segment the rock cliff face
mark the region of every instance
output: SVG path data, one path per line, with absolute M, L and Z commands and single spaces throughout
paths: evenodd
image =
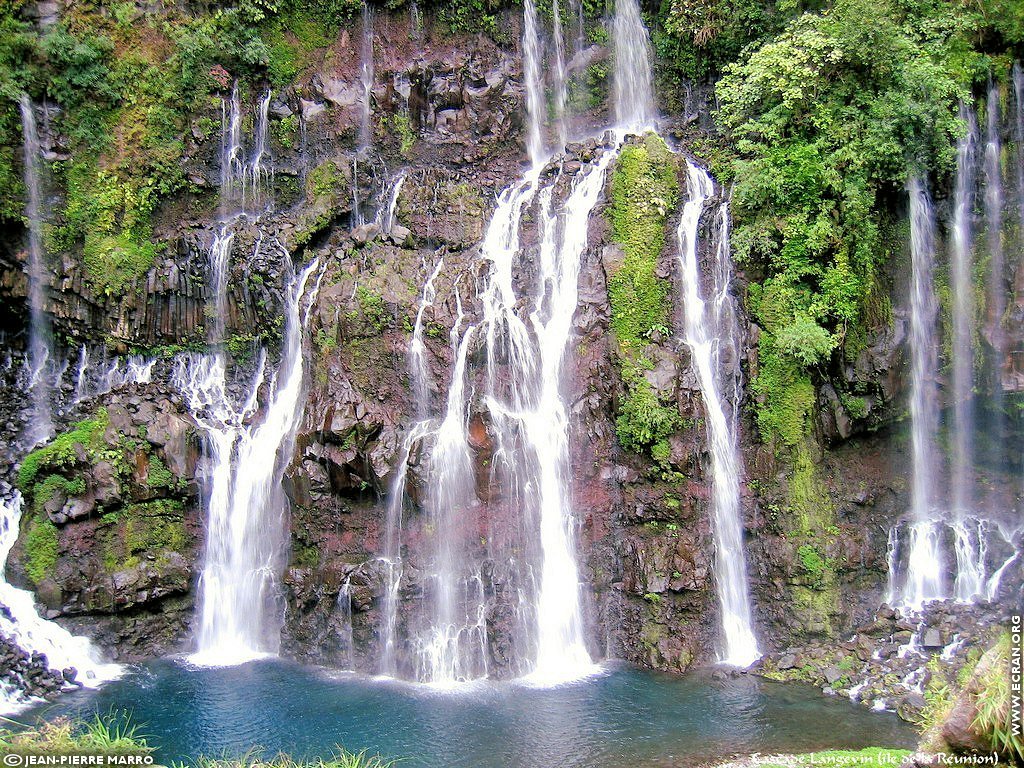
M 268 137 L 273 164 L 273 210 L 239 223 L 232 243 L 225 329 L 228 353 L 242 366 L 255 343 L 276 344 L 284 260 L 319 256 L 326 269 L 306 333 L 311 362 L 305 413 L 285 482 L 291 505 L 291 560 L 281 583 L 287 597 L 283 650 L 298 658 L 374 671 L 382 640 L 386 574 L 382 560 L 386 498 L 401 467 L 401 445 L 416 415 L 408 365 L 409 345 L 421 306 L 431 408 L 442 408 L 453 363 L 450 330 L 479 319 L 480 245 L 497 194 L 521 173 L 523 95 L 520 51 L 481 36 L 451 35 L 429 22 L 410 35 L 407 13 L 376 16 L 370 150 L 358 151 L 362 96 L 358 45 L 347 28 L 296 83 L 271 92 Z M 86 419 L 22 462 L 18 484 L 32 505 L 7 570 L 12 581 L 33 586 L 47 615 L 93 637 L 116 658 L 135 659 L 188 648 L 203 538 L 201 438 L 168 380 L 172 353 L 205 344 L 211 298 L 207 252 L 219 223 L 221 103 L 211 103 L 184 136 L 189 189 L 159 210 L 154 234 L 166 247 L 135 290 L 107 296 L 90 282 L 74 252 L 54 257 L 47 304 L 62 355 L 72 361 L 78 346 L 159 356 L 153 384 L 136 384 L 68 406 L 63 420 Z M 675 238 L 668 236 L 652 267 L 670 300 L 670 326 L 644 340 L 647 386 L 661 405 L 675 410 L 664 456 L 627 450 L 618 436 L 617 422 L 632 385 L 624 379 L 608 287 L 625 259 L 609 222 L 610 188 L 589 221 L 568 372 L 572 482 L 591 652 L 676 672 L 714 658 L 718 636 L 704 406 L 681 334 Z M 746 388 L 741 396 L 741 451 L 746 468 L 742 499 L 755 619 L 763 646 L 770 650 L 834 639 L 867 622 L 884 597 L 888 530 L 909 506 L 909 453 L 904 425 L 906 319 L 901 308 L 904 263 L 897 259 L 888 278 L 895 310 L 880 319 L 857 356 L 816 380 L 815 436 L 792 461 L 763 443 L 749 411 L 756 395 Z M 505 503 L 487 484 L 494 447 L 484 409 L 477 402 L 469 417 L 478 506 L 465 525 L 501 537 Z M 412 607 L 423 595 L 416 564 L 435 532 L 418 511 L 420 449 L 410 452 L 404 539 L 409 564 L 399 601 Z M 20 331 L 26 326 L 23 232 L 0 236 L 0 288 L 4 316 Z M 592 159 L 599 142 L 573 143 L 557 161 L 569 179 Z M 741 365 L 746 382 L 756 373 L 758 328 L 743 318 Z M 488 625 L 508 622 L 500 596 L 507 586 L 496 573 L 489 578 Z M 15 436 L 21 427 L 12 383 L 2 403 L 5 433 Z M 1015 501 L 1004 474 L 994 470 L 991 494 L 1009 508 Z M 527 258 L 516 278 L 523 283 L 537 280 L 536 243 L 526 243 Z M 489 651 L 496 674 L 509 672 L 501 631 Z M 672 129 L 687 142 L 704 135 L 693 120 Z M 423 287 L 441 259 L 430 306 L 422 307 Z M 755 265 L 733 287 L 742 307 Z M 679 206 L 670 206 L 660 226 L 673 233 Z M 600 58 L 596 47 L 577 54 L 582 69 Z M 680 154 L 668 163 L 686 195 Z M 1003 580 L 1008 592 L 1020 584 L 1020 563 Z M 383 215 L 400 177 L 393 223 Z M 64 138 L 50 135 L 48 153 L 64 154 Z M 581 131 L 601 118 L 590 111 L 576 118 Z

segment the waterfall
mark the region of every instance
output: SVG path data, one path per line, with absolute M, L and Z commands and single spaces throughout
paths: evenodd
M 482 259 L 491 266 L 481 293 L 482 321 L 465 329 L 456 347 L 455 364 L 444 415 L 434 433 L 426 505 L 435 530 L 447 532 L 436 540 L 429 592 L 432 615 L 416 641 L 418 678 L 447 684 L 488 674 L 488 658 L 485 590 L 479 567 L 457 549 L 460 519 L 478 505 L 468 424 L 475 393 L 470 387 L 469 360 L 472 349 L 482 346 L 487 360 L 479 400 L 488 415 L 487 433 L 494 446 L 489 479 L 518 514 L 526 541 L 507 552 L 491 553 L 515 585 L 512 632 L 518 642 L 515 667 L 537 684 L 551 684 L 590 673 L 594 666 L 586 647 L 575 542 L 575 518 L 571 496 L 567 410 L 563 390 L 563 364 L 572 334 L 580 261 L 587 242 L 587 222 L 603 188 L 605 172 L 616 152 L 606 151 L 597 162 L 574 178 L 562 210 L 554 208 L 555 178 L 537 194 L 535 171 L 502 193 L 482 245 Z M 520 255 L 519 232 L 523 212 L 536 199 L 540 232 L 539 275 L 527 318 L 514 286 L 513 269 Z M 539 532 L 535 545 L 528 543 Z
M 1001 162 L 1002 149 L 1000 136 L 999 107 L 999 89 L 995 83 L 990 83 L 986 102 L 985 173 L 984 209 L 989 261 L 988 269 L 987 302 L 988 316 L 987 321 L 989 341 L 993 351 L 992 410 L 996 418 L 995 433 L 1002 436 L 1004 432 L 1002 381 L 1005 345 L 1002 323 L 1007 307 L 1006 299 L 1005 258 L 1003 243 L 1003 213 L 1004 199 Z
M 941 527 L 935 518 L 934 478 L 935 464 L 934 447 L 938 421 L 937 358 L 936 331 L 937 304 L 934 292 L 935 222 L 932 205 L 922 180 L 915 175 L 910 178 L 907 185 L 910 200 L 912 276 L 910 301 L 911 315 L 911 411 L 913 467 L 909 556 L 905 583 L 896 596 L 901 604 L 912 609 L 920 608 L 924 602 L 944 597 L 943 559 L 941 553 Z
M 73 668 L 77 671 L 76 681 L 91 688 L 120 675 L 121 669 L 118 665 L 102 663 L 98 653 L 87 638 L 73 635 L 56 623 L 44 620 L 37 612 L 33 593 L 9 585 L 4 577 L 7 558 L 18 537 L 22 508 L 22 499 L 18 493 L 0 502 L 0 608 L 0 633 L 29 654 L 45 654 L 48 667 L 58 670 Z M 0 685 L 0 714 L 9 714 L 29 704 L 21 693 Z
M 341 629 L 340 633 L 343 646 L 345 659 L 343 669 L 354 670 L 354 642 L 352 620 L 351 576 L 347 576 L 341 587 L 337 600 L 337 605 L 341 620 Z
M 557 125 L 558 145 L 563 148 L 567 142 L 568 131 L 566 110 L 567 106 L 567 73 L 565 59 L 566 55 L 563 29 L 560 12 L 560 5 L 559 0 L 554 0 L 552 4 L 553 26 L 554 62 L 552 74 L 554 96 L 553 101 Z
M 561 217 L 552 209 L 552 187 L 547 187 L 541 211 L 543 234 L 537 308 L 530 318 L 540 345 L 540 388 L 535 410 L 525 413 L 524 432 L 536 458 L 539 471 L 541 541 L 543 556 L 537 610 L 538 631 L 537 658 L 531 678 L 541 683 L 553 683 L 591 673 L 594 664 L 585 646 L 578 570 L 575 553 L 575 522 L 571 494 L 571 469 L 569 465 L 569 417 L 563 392 L 563 365 L 572 335 L 572 322 L 578 299 L 577 285 L 582 256 L 587 244 L 587 222 L 603 188 L 605 172 L 615 153 L 607 151 L 596 165 L 575 180 Z
M 648 35 L 641 18 L 637 0 L 616 0 L 613 33 L 615 65 L 614 85 L 615 119 L 620 128 L 637 131 L 651 127 L 656 119 L 656 112 L 653 93 L 653 74 L 651 62 L 652 52 Z
M 985 593 L 987 544 L 986 525 L 982 520 L 973 519 L 957 519 L 951 525 L 954 536 L 954 549 L 957 565 L 953 591 L 957 601 L 968 602 Z
M 183 355 L 178 361 L 172 378 L 207 437 L 209 468 L 205 480 L 208 521 L 202 573 L 199 582 L 200 611 L 196 653 L 191 658 L 195 663 L 207 665 L 232 665 L 277 652 L 281 617 L 276 579 L 283 566 L 287 535 L 287 504 L 280 482 L 289 461 L 303 406 L 303 331 L 318 290 L 319 275 L 310 287 L 311 275 L 319 269 L 316 259 L 287 281 L 285 300 L 285 325 L 281 361 L 268 383 L 262 414 L 258 399 L 265 380 L 265 355 L 261 355 L 260 364 L 245 401 L 239 406 L 230 397 L 223 355 Z
M 40 144 L 32 105 L 27 95 L 22 94 L 19 101 L 23 133 L 23 170 L 27 196 L 25 214 L 28 221 L 29 248 L 27 265 L 28 269 L 29 337 L 28 345 L 29 391 L 31 410 L 26 429 L 26 438 L 31 445 L 45 441 L 53 433 L 51 391 L 47 368 L 51 355 L 50 327 L 45 308 L 48 274 L 42 242 L 41 193 L 39 171 Z
M 418 421 L 410 429 L 403 442 L 393 481 L 389 490 L 385 521 L 385 539 L 382 560 L 386 570 L 385 589 L 382 610 L 384 617 L 384 648 L 381 661 L 381 673 L 390 676 L 397 676 L 397 663 L 395 657 L 399 590 L 402 576 L 401 535 L 406 492 L 407 470 L 411 452 L 428 432 L 431 422 L 427 414 L 429 403 L 429 386 L 425 344 L 423 340 L 423 317 L 426 309 L 432 305 L 436 297 L 435 282 L 444 265 L 443 259 L 439 259 L 424 285 L 408 351 L 408 364 Z M 459 302 L 459 316 L 456 326 L 462 322 L 461 302 Z
M 241 103 L 237 80 L 233 86 L 230 100 L 222 103 L 222 136 L 220 158 L 220 188 L 221 200 L 225 203 L 233 198 L 242 185 L 245 173 L 242 142 L 241 113 Z
M 974 325 L 974 310 L 972 268 L 972 223 L 975 164 L 975 152 L 978 139 L 978 127 L 972 111 L 961 105 L 961 118 L 967 127 L 967 132 L 957 143 L 957 163 L 951 250 L 950 285 L 952 296 L 952 378 L 953 388 L 952 461 L 951 485 L 953 510 L 958 516 L 970 512 L 973 506 L 972 480 L 974 419 L 973 400 L 974 352 L 973 347 Z
M 415 641 L 417 656 L 417 679 L 446 685 L 487 675 L 487 642 L 484 594 L 479 568 L 468 562 L 455 550 L 458 515 L 472 505 L 474 482 L 471 451 L 467 440 L 466 387 L 467 357 L 475 326 L 467 328 L 459 346 L 448 396 L 446 413 L 436 432 L 430 463 L 432 475 L 428 511 L 437 533 L 433 569 L 429 576 L 430 587 L 431 622 L 426 632 Z
M 539 167 L 545 159 L 544 146 L 541 129 L 544 112 L 544 93 L 541 78 L 541 68 L 542 52 L 539 35 L 536 9 L 534 0 L 525 0 L 524 9 L 524 27 L 522 45 L 524 82 L 527 98 L 527 151 L 532 167 Z
M 414 323 L 413 333 L 409 348 L 409 365 L 418 414 L 420 420 L 426 419 L 428 404 L 428 372 L 426 358 L 426 348 L 423 339 L 423 318 L 425 310 L 432 306 L 436 296 L 435 282 L 444 265 L 443 259 L 439 259 L 426 281 Z
M 1018 205 L 1020 220 L 1020 231 L 1024 234 L 1024 71 L 1019 60 L 1013 64 L 1012 74 L 1015 102 L 1015 136 L 1017 148 L 1017 183 Z
M 80 348 L 79 359 L 76 368 L 76 373 L 75 384 L 72 403 L 78 404 L 84 398 L 86 390 L 89 365 L 89 356 L 87 346 L 83 343 Z
M 375 218 L 375 222 L 380 228 L 382 233 L 387 234 L 391 233 L 396 223 L 396 215 L 398 203 L 401 191 L 406 178 L 406 171 L 402 170 L 392 180 L 389 186 L 386 207 L 380 207 Z
M 352 227 L 358 227 L 365 223 L 361 209 L 361 205 L 358 180 L 358 155 L 353 155 L 352 160 Z
M 222 132 L 220 154 L 220 182 L 221 220 L 226 221 L 250 210 L 255 211 L 266 206 L 273 174 L 268 147 L 269 109 L 271 95 L 269 91 L 261 98 L 256 116 L 252 150 L 247 161 L 242 132 L 242 106 L 238 85 L 235 81 L 229 101 L 222 102 Z M 241 207 L 234 210 L 228 207 L 236 203 Z
M 251 188 L 252 202 L 257 206 L 264 204 L 264 194 L 269 188 L 273 170 L 264 163 L 269 157 L 267 146 L 267 140 L 269 121 L 269 107 L 271 99 L 271 94 L 268 90 L 260 101 L 256 120 L 254 148 L 247 169 L 246 182 Z M 243 191 L 243 204 L 246 195 Z
M 362 14 L 362 38 L 360 68 L 360 81 L 362 89 L 362 94 L 360 118 L 359 149 L 360 154 L 365 153 L 369 148 L 372 142 L 371 124 L 372 98 L 372 90 L 374 82 L 373 20 L 369 4 L 364 3 Z M 352 181 L 355 185 L 355 175 Z
M 760 656 L 753 632 L 743 542 L 740 496 L 740 460 L 737 449 L 735 403 L 729 404 L 723 393 L 723 385 L 729 385 L 734 395 L 738 392 L 738 328 L 730 294 L 731 270 L 728 246 L 728 211 L 726 203 L 718 208 L 714 273 L 709 284 L 709 301 L 702 300 L 698 245 L 700 219 L 706 203 L 714 193 L 714 182 L 705 171 L 687 160 L 687 199 L 677 232 L 679 266 L 682 285 L 684 316 L 684 341 L 691 352 L 691 364 L 702 394 L 707 436 L 711 454 L 713 527 L 715 544 L 715 572 L 720 605 L 724 644 L 721 661 L 746 668 Z
M 212 345 L 224 342 L 227 314 L 227 291 L 230 268 L 230 259 L 235 235 L 234 228 L 224 223 L 215 235 L 209 250 L 209 260 L 212 295 L 208 339 Z

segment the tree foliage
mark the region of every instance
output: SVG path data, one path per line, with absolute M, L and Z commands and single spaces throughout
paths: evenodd
M 963 128 L 957 116 L 957 100 L 969 98 L 969 83 L 986 59 L 971 46 L 975 20 L 948 3 L 902 3 L 895 0 L 841 0 L 823 11 L 803 14 L 789 23 L 780 34 L 727 67 L 717 89 L 720 122 L 731 138 L 734 154 L 730 169 L 735 182 L 733 243 L 737 258 L 762 277 L 749 305 L 768 336 L 760 342 L 762 374 L 805 390 L 808 372 L 829 362 L 832 352 L 850 342 L 862 343 L 880 267 L 901 245 L 882 235 L 899 208 L 910 166 L 943 178 L 952 168 L 954 143 Z M 792 414 L 770 413 L 772 400 L 787 408 L 807 398 L 765 393 L 767 402 L 759 416 L 764 436 L 793 435 Z

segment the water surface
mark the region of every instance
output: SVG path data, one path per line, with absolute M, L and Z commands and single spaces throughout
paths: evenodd
M 258 744 L 267 754 L 285 751 L 296 757 L 328 756 L 336 745 L 403 758 L 401 768 L 660 768 L 723 760 L 733 754 L 760 751 L 807 751 L 826 747 L 913 746 L 916 734 L 893 715 L 874 713 L 845 700 L 826 698 L 809 686 L 773 683 L 748 676 L 716 681 L 705 674 L 674 676 L 612 666 L 603 674 L 556 688 L 535 688 L 513 683 L 481 683 L 453 691 L 322 670 L 273 659 L 223 669 L 197 669 L 177 661 L 161 660 L 136 668 L 100 689 L 74 692 L 35 712 L 47 718 L 129 709 L 162 760 L 183 760 L 200 755 L 238 755 Z

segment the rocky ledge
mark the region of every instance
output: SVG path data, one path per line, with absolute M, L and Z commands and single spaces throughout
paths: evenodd
M 919 614 L 907 616 L 884 604 L 869 621 L 857 627 L 847 641 L 815 643 L 800 647 L 791 647 L 765 656 L 750 670 L 767 678 L 781 681 L 796 680 L 812 683 L 828 694 L 844 696 L 875 710 L 893 710 L 904 720 L 916 723 L 927 723 L 938 692 L 968 678 L 984 653 L 1009 623 L 1009 608 L 996 603 L 960 604 L 948 600 L 930 604 Z

